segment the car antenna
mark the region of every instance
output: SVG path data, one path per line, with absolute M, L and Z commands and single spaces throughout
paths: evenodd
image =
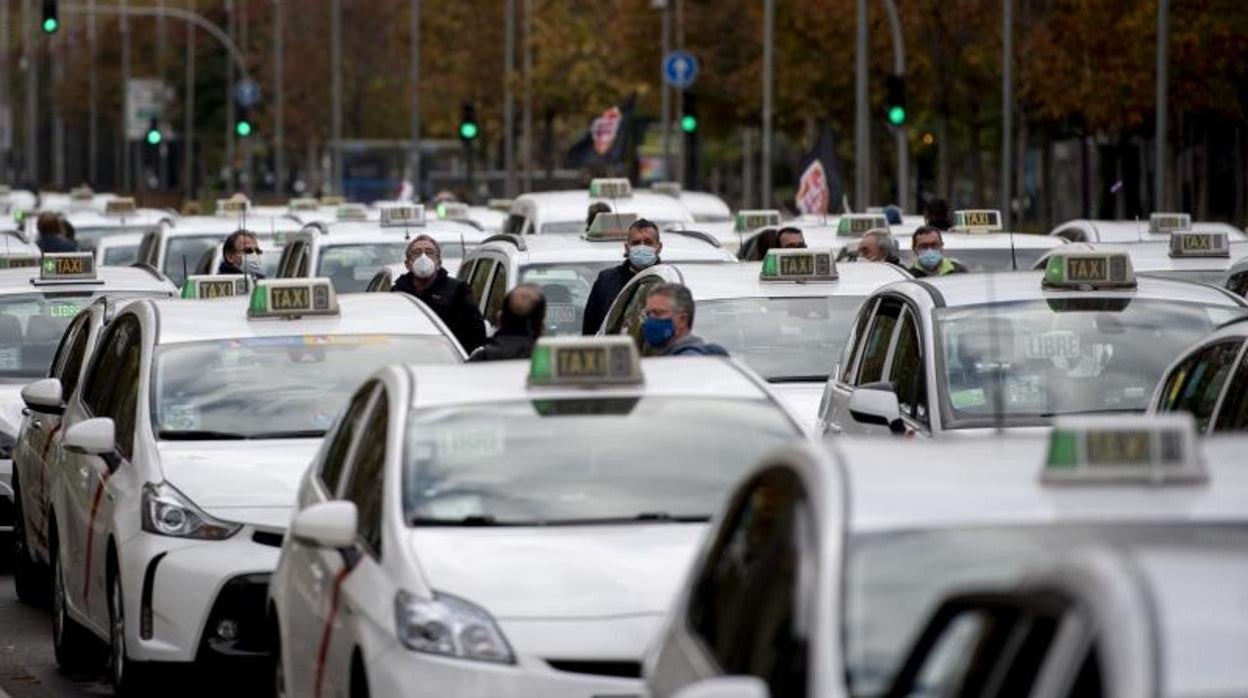
M 1010 244 L 1011 258 L 1011 271 L 1018 271 L 1018 267 L 1015 244 L 1015 236 L 1012 224 L 1008 232 Z
M 187 260 L 185 253 L 182 253 L 181 257 L 183 272 L 183 283 L 185 284 L 187 279 L 189 278 L 189 274 Z
M 1137 225 L 1137 241 L 1144 241 L 1143 232 L 1140 219 L 1138 213 L 1135 217 L 1135 221 Z

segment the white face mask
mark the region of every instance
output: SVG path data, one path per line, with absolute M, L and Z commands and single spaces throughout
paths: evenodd
M 423 279 L 431 278 L 437 270 L 437 265 L 432 258 L 423 253 L 412 262 L 409 267 L 416 277 Z
M 262 269 L 259 256 L 257 255 L 244 255 L 243 266 L 243 271 L 247 274 L 254 276 L 258 275 L 262 273 Z

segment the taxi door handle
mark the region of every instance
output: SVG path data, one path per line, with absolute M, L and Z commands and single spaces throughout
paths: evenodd
M 842 427 L 837 423 L 828 423 L 828 430 L 830 433 L 839 434 L 843 432 Z
M 33 418 L 31 422 L 31 426 L 35 429 L 43 429 L 43 421 L 37 418 Z

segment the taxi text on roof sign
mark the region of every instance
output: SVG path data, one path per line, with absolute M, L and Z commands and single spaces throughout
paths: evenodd
M 627 239 L 629 227 L 639 218 L 636 213 L 621 213 L 603 212 L 596 215 L 585 239 L 592 240 L 620 240 Z
M 104 215 L 115 216 L 124 216 L 134 214 L 136 210 L 136 203 L 133 198 L 125 197 L 118 197 L 106 201 Z
M 381 208 L 380 213 L 380 222 L 382 227 L 424 226 L 425 222 L 425 209 L 423 205 L 392 205 Z
M 1150 215 L 1149 224 L 1149 232 L 1152 234 L 1165 234 L 1180 230 L 1189 230 L 1191 227 L 1191 218 L 1190 214 L 1184 213 L 1154 213 Z
M 289 211 L 317 211 L 320 206 L 319 201 L 314 198 L 292 198 L 288 204 Z
M 532 386 L 555 386 L 568 385 L 581 386 L 639 384 L 643 381 L 637 347 L 629 336 L 584 337 L 556 337 L 539 339 L 531 355 L 528 383 Z
M 248 318 L 283 317 L 296 317 L 316 315 L 337 315 L 339 311 L 336 295 L 331 281 L 327 278 L 310 278 L 306 279 L 278 279 L 258 281 L 252 292 L 248 309 Z
M 1049 483 L 1127 483 L 1162 484 L 1172 482 L 1203 482 L 1209 476 L 1198 452 L 1194 418 L 1188 413 L 1169 413 L 1157 415 L 1112 415 L 1057 419 L 1050 435 L 1047 455 L 1042 472 L 1042 481 Z
M 606 198 L 613 199 L 626 198 L 632 196 L 632 189 L 631 182 L 625 178 L 596 178 L 590 181 L 589 193 L 592 198 Z
M 682 187 L 680 182 L 672 181 L 661 181 L 652 183 L 650 188 L 653 192 L 679 198 L 682 192 Z
M 504 198 L 496 198 L 494 199 L 489 199 L 487 203 L 488 208 L 496 211 L 505 212 L 503 213 L 509 212 L 514 202 L 514 199 Z
M 953 230 L 964 232 L 998 232 L 1002 230 L 1002 219 L 1000 210 L 986 209 L 977 210 L 956 210 L 953 215 Z
M 232 275 L 192 275 L 188 277 L 181 290 L 181 298 L 186 299 L 213 299 L 248 295 L 248 278 L 243 274 Z
M 339 206 L 347 203 L 345 197 L 338 195 L 325 195 L 320 198 L 320 202 L 322 206 Z
M 1106 252 L 1102 253 L 1057 251 L 1050 255 L 1046 263 L 1042 286 L 1046 288 L 1080 290 L 1089 290 L 1123 288 L 1134 288 L 1136 284 L 1133 268 L 1128 255 L 1124 252 Z
M 885 216 L 878 214 L 845 214 L 840 218 L 837 228 L 837 236 L 845 236 L 860 237 L 871 229 L 878 229 L 889 230 L 889 225 Z
M 467 220 L 469 217 L 469 209 L 468 205 L 461 202 L 443 202 L 438 204 L 437 209 L 437 214 L 439 218 L 447 220 Z
M 763 261 L 760 273 L 760 281 L 770 282 L 791 281 L 797 282 L 820 281 L 834 281 L 839 279 L 833 253 L 806 249 L 770 249 Z
M 82 201 L 89 201 L 93 199 L 94 195 L 94 191 L 89 187 L 76 187 L 70 190 L 70 196 L 71 200 Z
M 10 256 L 0 256 L 0 269 L 28 268 L 40 265 L 40 257 L 37 255 L 12 255 Z
M 736 232 L 748 232 L 760 228 L 779 226 L 781 219 L 779 211 L 775 210 L 742 210 L 737 213 L 734 227 Z
M 367 210 L 365 205 L 352 203 L 338 206 L 336 212 L 336 219 L 339 221 L 363 221 L 367 220 Z
M 231 199 L 218 199 L 216 203 L 216 215 L 226 217 L 240 216 L 247 213 L 251 203 L 245 199 Z
M 1177 231 L 1170 234 L 1169 243 L 1171 257 L 1175 258 L 1198 257 L 1220 257 L 1225 258 L 1230 256 L 1228 233 L 1222 231 L 1210 232 Z
M 88 252 L 77 252 L 75 253 L 56 253 L 43 255 L 40 265 L 40 281 L 67 281 L 94 280 L 96 276 L 94 253 Z

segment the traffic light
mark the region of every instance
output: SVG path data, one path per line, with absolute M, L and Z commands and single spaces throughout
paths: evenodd
M 682 151 L 684 159 L 684 179 L 682 185 L 691 189 L 696 188 L 699 163 L 699 143 L 698 132 L 699 124 L 697 102 L 697 95 L 690 91 L 685 91 L 682 95 L 679 125 L 684 137 L 684 143 Z
M 904 76 L 898 75 L 889 75 L 886 79 L 886 94 L 885 113 L 888 123 L 895 127 L 903 127 L 907 120 L 907 113 Z
M 244 138 L 249 137 L 253 131 L 253 125 L 251 121 L 248 108 L 242 107 L 236 107 L 234 129 L 237 136 Z
M 476 116 L 475 105 L 471 102 L 465 102 L 462 109 L 461 120 L 459 127 L 459 138 L 466 143 L 470 143 L 478 137 L 480 131 Z
M 163 135 L 160 129 L 158 119 L 154 117 L 150 119 L 150 120 L 145 139 L 148 144 L 152 146 L 158 146 L 163 140 Z
M 41 29 L 46 34 L 55 34 L 59 29 L 60 24 L 59 19 L 58 4 L 58 0 L 43 0 L 42 5 L 42 12 Z

